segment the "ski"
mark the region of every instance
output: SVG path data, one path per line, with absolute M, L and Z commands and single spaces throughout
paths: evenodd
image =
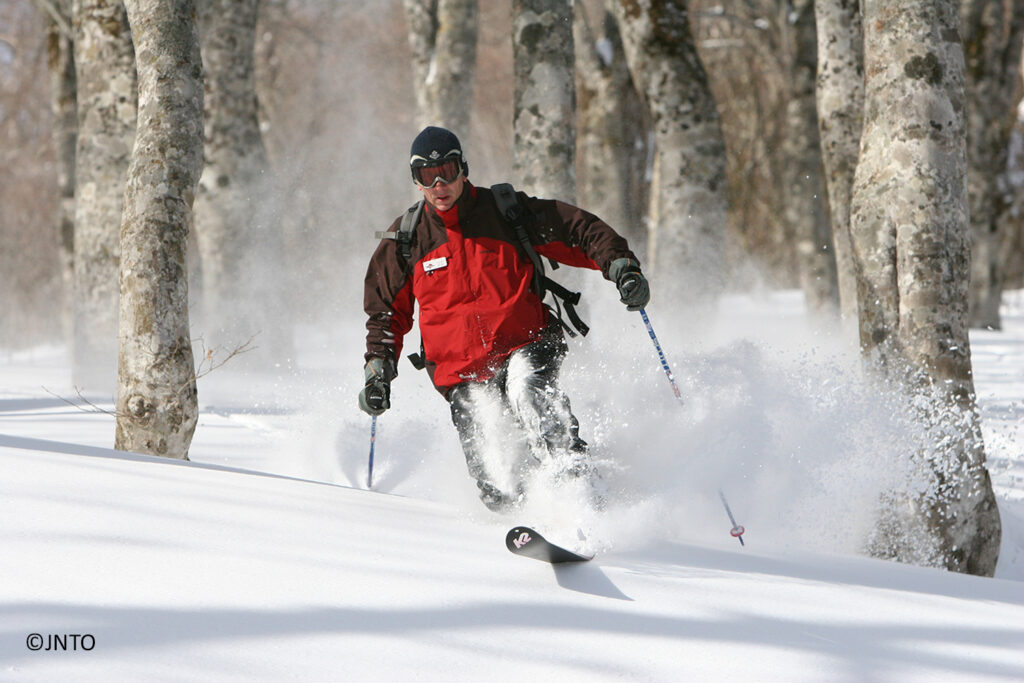
M 547 541 L 542 535 L 530 528 L 520 526 L 510 530 L 506 536 L 506 547 L 514 554 L 535 559 L 554 564 L 590 561 L 594 554 L 588 555 L 579 554 Z

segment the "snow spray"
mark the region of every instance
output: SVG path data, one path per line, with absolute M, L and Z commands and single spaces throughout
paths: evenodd
M 656 349 L 663 369 L 671 385 L 674 394 L 681 404 L 683 404 L 683 399 L 665 355 L 651 324 L 645 309 L 639 309 L 648 333 Z M 732 523 L 731 535 L 739 540 L 741 546 L 746 546 L 741 535 L 746 531 L 743 527 L 737 523 L 729 506 L 723 491 L 719 489 L 719 496 L 724 506 L 731 523 Z

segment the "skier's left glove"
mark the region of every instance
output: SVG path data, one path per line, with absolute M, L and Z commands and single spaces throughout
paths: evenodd
M 359 395 L 359 407 L 365 412 L 373 416 L 380 415 L 390 407 L 390 382 L 397 374 L 394 361 L 384 358 L 374 357 L 369 360 L 364 368 L 365 385 Z
M 644 309 L 650 300 L 650 288 L 647 280 L 640 270 L 639 264 L 634 260 L 627 258 L 614 259 L 609 268 L 609 278 L 616 283 L 620 296 L 620 301 L 626 305 L 629 311 L 638 311 Z

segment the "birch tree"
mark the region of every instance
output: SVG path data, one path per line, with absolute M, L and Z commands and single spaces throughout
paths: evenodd
M 118 294 L 117 284 L 119 251 L 118 234 L 121 219 L 123 192 L 136 126 L 136 77 L 131 33 L 122 0 L 74 0 L 74 34 L 78 113 L 78 140 L 75 161 L 75 209 L 72 323 L 72 382 L 80 388 L 113 391 L 117 374 Z
M 1002 264 L 1005 287 L 1012 289 L 1024 287 L 1024 98 L 1018 104 L 1014 120 L 1006 173 L 1008 190 L 1011 198 L 1009 206 L 1000 219 L 1000 232 L 1003 237 L 1003 249 L 1004 259 Z
M 436 125 L 451 129 L 461 136 L 468 136 L 473 98 L 478 28 L 478 0 L 402 0 L 408 28 L 408 38 L 413 57 L 414 82 L 419 128 Z
M 717 104 L 724 138 L 729 141 L 726 150 L 726 169 L 728 188 L 728 228 L 725 250 L 727 268 L 735 266 L 734 274 L 750 283 L 764 279 L 773 287 L 800 288 L 800 269 L 796 253 L 797 238 L 786 219 L 785 162 L 782 154 L 787 136 L 786 111 L 791 89 L 791 77 L 783 23 L 786 18 L 780 10 L 781 0 L 747 0 L 737 3 L 722 3 L 718 0 L 690 0 L 688 6 L 694 40 L 709 80 L 709 86 Z M 757 270 L 749 268 L 752 260 Z
M 649 266 L 656 295 L 664 296 L 665 301 L 703 302 L 719 293 L 724 285 L 723 251 L 727 204 L 724 143 L 718 112 L 701 62 L 694 47 L 687 18 L 687 3 L 683 0 L 653 0 L 643 3 L 607 1 L 618 22 L 632 79 L 643 96 L 654 132 L 655 167 L 649 216 Z
M 575 171 L 574 165 L 576 144 L 573 27 L 573 0 L 512 0 L 512 17 L 514 73 L 514 96 L 513 106 L 515 174 L 522 189 L 529 193 L 570 202 L 576 202 Z
M 931 486 L 915 501 L 935 548 L 936 561 L 951 570 L 986 575 L 994 573 L 1000 542 L 1000 520 L 985 461 L 973 385 L 967 321 L 969 260 L 964 68 L 957 0 L 865 0 L 863 17 L 865 85 L 864 127 L 852 198 L 852 240 L 860 273 L 859 302 L 862 347 L 911 393 L 909 402 L 928 434 L 921 461 L 931 472 Z M 884 554 L 905 559 L 904 546 L 884 548 Z
M 1003 232 L 1000 217 L 1008 203 L 1004 187 L 1010 136 L 1013 128 L 1015 99 L 1019 91 L 1021 47 L 1024 30 L 1024 3 L 1001 0 L 962 0 L 961 16 L 966 64 L 968 167 L 972 253 L 970 300 L 971 327 L 1001 329 L 1000 308 L 1003 288 Z
M 785 15 L 781 22 L 785 44 L 784 51 L 788 58 L 789 92 L 786 107 L 786 133 L 783 152 L 786 219 L 795 235 L 801 285 L 809 310 L 835 314 L 838 306 L 838 292 L 836 268 L 830 225 L 826 212 L 822 159 L 817 117 L 815 89 L 817 70 L 817 41 L 814 8 L 814 0 L 787 0 L 780 5 Z
M 584 8 L 577 6 L 574 18 L 574 40 L 578 118 L 577 162 L 579 203 L 611 224 L 634 245 L 644 244 L 647 240 L 642 227 L 643 206 L 641 202 L 646 158 L 645 131 L 642 118 L 643 114 L 626 64 L 621 40 L 615 20 L 607 11 L 603 11 L 599 29 L 592 29 Z
M 254 74 L 254 46 L 259 0 L 198 0 L 201 47 L 204 65 L 205 161 L 195 204 L 195 226 L 201 270 L 201 330 L 211 349 L 236 347 L 257 336 L 261 359 L 282 361 L 291 354 L 283 284 L 282 238 L 276 222 L 269 219 L 269 209 L 275 195 L 267 155 L 260 130 Z
M 62 322 L 69 333 L 69 320 L 59 312 L 71 310 L 61 306 L 61 295 L 71 290 L 62 286 L 58 232 L 58 190 L 53 158 L 53 117 L 47 114 L 52 108 L 46 35 L 38 8 L 29 2 L 0 2 L 0 303 L 0 347 L 25 348 L 34 344 L 51 342 L 60 335 Z M 70 119 L 74 119 L 73 101 L 70 107 Z
M 53 142 L 55 153 L 57 186 L 59 194 L 59 203 L 57 220 L 59 241 L 58 245 L 65 291 L 71 293 L 73 286 L 74 216 L 75 212 L 75 152 L 77 141 L 77 92 L 74 55 L 73 10 L 71 0 L 56 0 L 48 5 L 47 28 L 47 62 L 50 79 L 51 110 L 53 115 Z M 72 330 L 68 314 L 66 334 L 71 339 Z M 65 313 L 70 314 L 70 305 L 64 307 Z
M 186 459 L 198 413 L 193 353 L 189 332 L 186 254 L 192 204 L 202 166 L 203 120 L 203 88 L 199 41 L 193 0 L 126 0 L 126 6 L 138 61 L 139 124 L 127 180 L 121 240 L 119 356 L 116 449 Z
M 816 29 L 818 53 L 816 98 L 821 149 L 830 213 L 841 317 L 852 322 L 857 319 L 857 281 L 850 237 L 850 202 L 861 134 L 864 96 L 863 79 L 863 34 L 858 0 L 817 0 L 815 4 Z

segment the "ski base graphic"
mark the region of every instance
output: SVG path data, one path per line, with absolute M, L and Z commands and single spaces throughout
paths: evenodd
M 510 530 L 506 536 L 506 546 L 512 553 L 554 564 L 590 561 L 594 556 L 579 554 L 547 541 L 541 534 L 528 527 L 519 526 Z

